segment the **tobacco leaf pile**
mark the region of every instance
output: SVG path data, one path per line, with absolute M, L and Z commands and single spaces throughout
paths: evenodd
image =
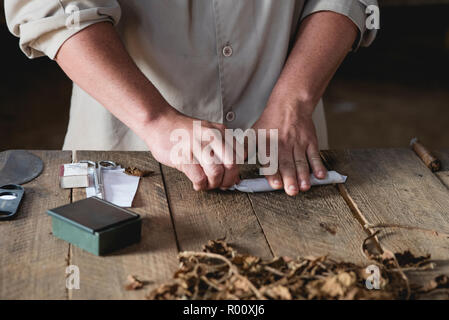
M 414 257 L 409 251 L 397 255 L 386 254 L 372 257 L 379 269 L 380 273 L 379 284 L 381 290 L 369 290 L 366 286 L 366 279 L 371 275 L 366 273 L 366 266 L 360 266 L 350 263 L 336 262 L 326 257 L 305 257 L 294 260 L 286 257 L 279 257 L 269 261 L 265 261 L 255 256 L 240 254 L 222 240 L 211 241 L 203 247 L 203 252 L 181 252 L 179 256 L 180 268 L 175 272 L 173 281 L 162 285 L 149 293 L 146 298 L 159 300 L 174 299 L 183 299 L 194 300 L 211 299 L 215 300 L 226 299 L 387 299 L 397 299 L 418 298 L 420 294 L 443 288 L 449 288 L 449 279 L 445 276 L 440 276 L 424 287 L 416 288 L 411 288 L 401 268 L 412 268 L 419 269 L 431 267 L 430 256 L 420 257 Z

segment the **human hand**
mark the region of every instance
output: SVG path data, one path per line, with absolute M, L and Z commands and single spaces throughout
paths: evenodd
M 262 115 L 252 128 L 257 129 L 267 129 L 267 141 L 269 138 L 269 129 L 278 129 L 278 171 L 274 174 L 266 177 L 271 186 L 276 189 L 284 188 L 286 193 L 291 196 L 297 195 L 301 191 L 306 191 L 310 189 L 310 167 L 317 178 L 322 179 L 326 177 L 327 171 L 321 160 L 315 128 L 312 118 L 313 107 L 301 104 L 301 103 L 272 95 Z
M 197 120 L 183 115 L 169 106 L 164 113 L 160 115 L 148 126 L 144 135 L 146 143 L 156 160 L 165 165 L 176 168 L 181 171 L 191 180 L 193 187 L 196 191 L 205 190 L 209 190 L 217 188 L 226 189 L 239 182 L 239 170 L 235 160 L 235 152 L 236 140 L 231 147 L 225 143 L 225 126 L 221 124 Z M 201 134 L 195 131 L 193 124 L 196 120 L 201 126 Z M 178 141 L 174 141 L 172 136 L 182 138 Z M 176 153 L 173 148 L 174 148 L 183 154 Z M 195 145 L 201 147 L 196 149 Z M 227 146 L 229 151 L 226 153 Z

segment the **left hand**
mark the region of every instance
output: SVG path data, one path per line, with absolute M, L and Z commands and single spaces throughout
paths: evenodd
M 267 106 L 262 115 L 252 128 L 257 129 L 267 129 L 267 141 L 269 138 L 269 129 L 278 129 L 278 172 L 272 175 L 266 177 L 272 187 L 276 189 L 284 188 L 286 193 L 291 196 L 295 196 L 301 191 L 306 191 L 310 189 L 310 166 L 316 178 L 323 179 L 327 176 L 327 171 L 321 159 L 319 151 L 315 127 L 312 118 L 314 106 L 310 106 L 291 99 L 282 98 L 272 95 L 269 100 Z M 267 149 L 271 143 L 267 142 Z

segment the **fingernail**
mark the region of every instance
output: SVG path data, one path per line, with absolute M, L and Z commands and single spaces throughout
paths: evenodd
M 281 184 L 280 180 L 276 180 L 278 179 L 274 180 L 274 184 L 276 185 L 280 185 Z
M 296 186 L 292 185 L 291 184 L 288 188 L 288 190 L 292 191 L 296 191 L 297 190 Z
M 301 187 L 304 188 L 306 188 L 308 186 L 307 182 L 303 181 L 301 183 Z
M 323 171 L 319 171 L 318 174 L 319 176 L 324 178 L 325 176 L 325 172 Z

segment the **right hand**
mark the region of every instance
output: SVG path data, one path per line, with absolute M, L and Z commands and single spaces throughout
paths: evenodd
M 235 160 L 235 150 L 236 142 L 234 138 L 232 153 L 228 152 L 224 153 L 225 147 L 225 126 L 221 124 L 205 121 L 201 121 L 202 134 L 208 133 L 214 136 L 213 142 L 209 141 L 202 142 L 200 137 L 194 136 L 193 127 L 193 121 L 197 120 L 183 115 L 174 109 L 170 107 L 170 109 L 157 117 L 145 130 L 144 139 L 154 158 L 161 163 L 168 166 L 173 167 L 181 171 L 191 180 L 193 187 L 196 191 L 205 190 L 209 190 L 219 188 L 225 190 L 239 182 L 239 170 Z M 183 144 L 183 150 L 189 150 L 187 155 L 183 153 L 184 160 L 180 163 L 174 163 L 170 156 L 172 148 L 182 142 L 174 142 L 170 141 L 170 134 L 177 129 L 182 129 L 188 133 L 190 141 Z M 217 161 L 208 161 L 202 157 L 201 152 L 206 145 L 210 145 L 213 150 L 211 153 Z M 193 140 L 201 146 L 200 150 L 193 149 Z M 217 136 L 216 131 L 208 129 L 217 129 L 221 134 L 221 138 Z M 196 163 L 192 163 L 192 159 L 196 159 Z

